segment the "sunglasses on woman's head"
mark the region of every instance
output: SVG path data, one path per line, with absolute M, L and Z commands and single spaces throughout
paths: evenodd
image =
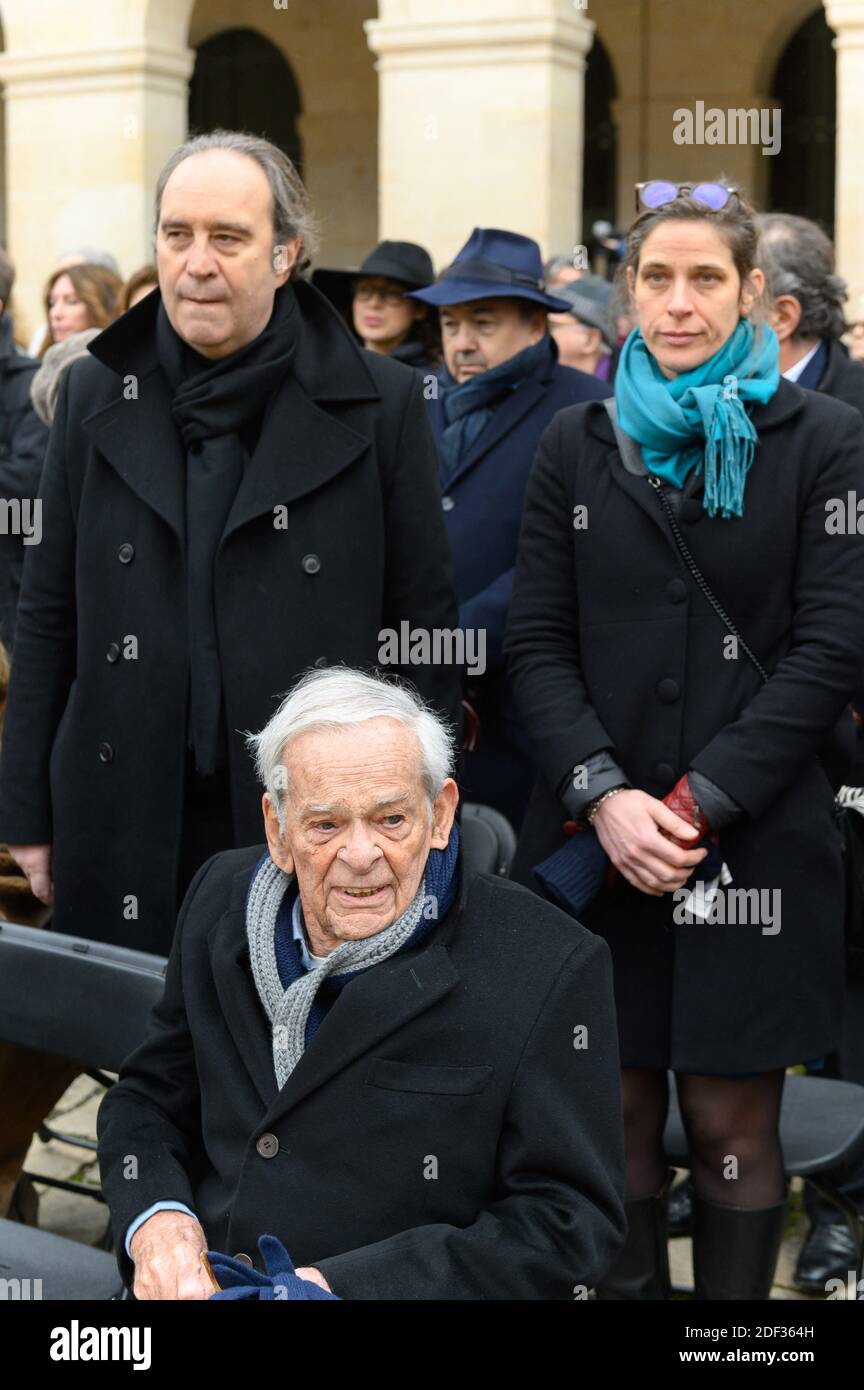
M 738 196 L 737 190 L 718 183 L 704 182 L 695 184 L 656 180 L 635 184 L 637 213 L 645 208 L 654 210 L 673 201 L 681 194 L 687 194 L 696 202 L 714 211 L 718 211 L 725 207 L 731 197 Z

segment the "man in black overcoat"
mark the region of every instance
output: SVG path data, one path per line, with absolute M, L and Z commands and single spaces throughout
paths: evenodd
M 312 246 L 311 218 L 304 190 L 288 158 L 265 140 L 216 131 L 176 150 L 158 180 L 156 248 L 161 287 L 89 344 L 92 358 L 72 365 L 61 392 L 42 483 L 44 533 L 26 568 L 0 775 L 0 830 L 42 901 L 53 901 L 56 930 L 167 954 L 180 896 L 198 867 L 214 851 L 255 842 L 260 833 L 257 791 L 242 736 L 268 719 L 278 699 L 302 670 L 338 662 L 375 666 L 383 629 L 452 629 L 457 618 L 432 445 L 419 379 L 410 370 L 359 349 L 327 301 L 298 277 Z M 436 707 L 456 720 L 460 704 L 457 673 L 449 666 L 398 667 Z
M 276 1236 L 295 1264 L 301 1298 L 322 1288 L 348 1300 L 579 1299 L 600 1279 L 623 1241 L 623 1140 L 610 956 L 607 946 L 562 912 L 513 883 L 464 870 L 454 818 L 458 797 L 447 728 L 409 692 L 357 671 L 311 672 L 252 743 L 261 780 L 267 846 L 221 853 L 200 870 L 181 909 L 164 991 L 143 1044 L 130 1057 L 99 1110 L 100 1166 L 123 1275 L 139 1299 L 203 1299 L 213 1293 L 200 1257 L 208 1248 L 234 1259 L 234 1277 L 252 1283 L 262 1275 L 259 1237 Z

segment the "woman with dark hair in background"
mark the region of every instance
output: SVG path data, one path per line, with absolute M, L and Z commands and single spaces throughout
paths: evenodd
M 693 1237 L 697 1299 L 768 1299 L 784 1226 L 787 1190 L 778 1130 L 785 1068 L 830 1052 L 838 1041 L 844 982 L 844 889 L 831 788 L 822 759 L 830 740 L 853 735 L 848 705 L 859 671 L 864 605 L 864 537 L 826 528 L 829 504 L 861 485 L 864 457 L 860 415 L 848 406 L 780 379 L 777 337 L 769 325 L 754 323 L 763 286 L 753 214 L 736 192 L 721 184 L 679 185 L 655 182 L 640 187 L 642 210 L 629 235 L 626 267 L 638 325 L 622 349 L 613 400 L 562 410 L 543 437 L 529 485 L 506 646 L 517 696 L 542 772 L 528 808 L 512 876 L 553 897 L 610 944 L 614 960 L 627 1154 L 628 1239 L 597 1297 L 619 1299 L 669 1297 L 665 1204 L 669 1177 L 663 1144 L 670 1070 L 674 1070 L 695 1187 Z

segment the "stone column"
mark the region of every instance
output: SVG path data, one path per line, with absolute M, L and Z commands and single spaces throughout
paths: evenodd
M 837 131 L 835 235 L 839 273 L 849 281 L 852 292 L 848 312 L 857 312 L 858 297 L 864 292 L 864 162 L 861 150 L 861 133 L 864 128 L 864 0 L 825 0 L 826 19 L 836 35 L 834 43 L 837 57 Z
M 2 0 L 7 49 L 0 56 L 0 74 L 6 105 L 7 244 L 17 269 L 15 299 L 19 336 L 26 337 L 42 319 L 41 290 L 57 256 L 83 245 L 113 252 L 126 276 L 151 257 L 152 196 L 157 172 L 172 148 L 186 137 L 187 93 L 194 55 L 185 45 L 186 19 L 192 0 L 179 0 L 170 14 L 164 5 L 153 10 L 132 0 L 107 19 L 104 5 L 63 4 L 61 0 Z
M 544 255 L 571 250 L 581 237 L 584 60 L 593 40 L 594 25 L 572 0 L 436 0 L 433 19 L 428 0 L 379 0 L 379 18 L 366 23 L 369 44 L 379 61 L 379 204 L 381 238 L 412 239 L 428 246 L 437 266 L 448 263 L 476 225 L 495 226 L 528 234 L 539 241 Z

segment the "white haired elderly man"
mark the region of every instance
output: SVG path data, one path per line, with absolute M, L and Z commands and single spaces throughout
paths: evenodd
M 200 869 L 182 905 L 165 987 L 145 1041 L 129 1059 L 99 1112 L 100 1164 L 124 1277 L 138 1299 L 204 1299 L 214 1291 L 202 1255 L 212 1246 L 214 1268 L 247 1271 L 252 1295 L 268 1282 L 255 1246 L 264 1235 L 278 1238 L 298 1266 L 293 1286 L 312 1293 L 265 1295 L 357 1299 L 573 1299 L 599 1281 L 623 1241 L 623 1144 L 609 951 L 603 941 L 530 892 L 498 878 L 461 871 L 451 737 L 445 724 L 407 687 L 343 667 L 306 674 L 260 734 L 250 737 L 261 779 L 266 847 L 221 852 Z M 127 1181 L 130 1154 L 136 1159 L 136 1181 Z

